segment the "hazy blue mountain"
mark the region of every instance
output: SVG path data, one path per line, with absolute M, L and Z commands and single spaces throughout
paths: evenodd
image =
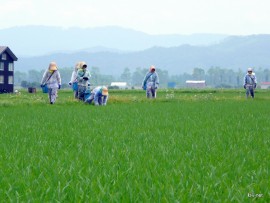
M 208 45 L 218 42 L 228 36 L 220 34 L 204 34 L 182 35 L 177 34 L 173 35 L 151 35 L 130 29 L 112 26 L 107 27 L 87 28 L 77 28 L 75 27 L 66 29 L 58 27 L 42 26 L 24 26 L 20 27 L 14 27 L 0 30 L 0 45 L 5 46 L 9 46 L 18 57 L 23 56 L 36 56 L 59 52 L 70 53 L 86 50 L 93 50 L 97 47 L 104 47 L 98 51 L 116 50 L 121 51 L 137 51 L 147 49 L 156 46 L 166 47 L 179 46 L 184 44 L 197 45 Z
M 108 51 L 104 52 L 100 51 L 95 53 L 84 52 L 51 54 L 37 57 L 20 57 L 18 61 L 15 65 L 16 70 L 42 69 L 47 68 L 50 61 L 56 61 L 60 67 L 69 67 L 74 66 L 77 61 L 83 60 L 87 62 L 90 67 L 93 66 L 99 67 L 103 74 L 110 74 L 119 75 L 126 66 L 133 70 L 138 67 L 147 68 L 152 64 L 156 65 L 157 68 L 168 70 L 170 74 L 179 74 L 185 72 L 191 72 L 193 68 L 198 67 L 206 70 L 212 66 L 218 66 L 222 68 L 230 68 L 234 70 L 245 69 L 250 66 L 266 68 L 270 68 L 270 56 L 269 52 L 270 48 L 270 35 L 252 35 L 250 36 L 232 36 L 225 39 L 221 42 L 217 44 L 206 46 L 200 46 L 184 45 L 166 48 L 162 47 L 153 47 L 142 51 L 126 52 L 112 52 Z

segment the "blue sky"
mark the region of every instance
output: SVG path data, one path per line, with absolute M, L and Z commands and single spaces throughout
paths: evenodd
M 181 34 L 204 33 L 213 33 L 237 35 L 262 34 L 270 34 L 270 14 L 269 10 L 270 0 L 75 0 L 0 0 L 0 29 L 17 26 L 30 25 L 39 25 L 58 26 L 66 28 L 71 27 L 96 27 L 112 25 L 133 29 L 151 34 Z

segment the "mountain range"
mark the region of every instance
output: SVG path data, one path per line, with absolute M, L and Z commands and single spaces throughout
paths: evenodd
M 239 36 L 233 36 L 213 34 L 173 35 L 151 35 L 128 29 L 116 27 L 88 28 L 89 29 L 77 28 L 72 28 L 66 29 L 55 27 L 33 26 L 17 27 L 0 30 L 0 45 L 9 46 L 19 59 L 15 64 L 16 70 L 25 71 L 32 69 L 46 69 L 50 61 L 56 61 L 60 67 L 70 67 L 74 66 L 76 62 L 82 60 L 87 62 L 89 66 L 99 67 L 103 74 L 108 74 L 119 75 L 127 67 L 132 70 L 138 67 L 146 68 L 152 64 L 161 69 L 166 70 L 171 74 L 180 74 L 184 72 L 191 72 L 194 67 L 207 69 L 213 66 L 218 66 L 224 68 L 229 68 L 234 70 L 245 69 L 250 66 L 255 67 L 270 68 L 269 54 L 270 46 L 270 35 L 263 34 L 259 35 Z

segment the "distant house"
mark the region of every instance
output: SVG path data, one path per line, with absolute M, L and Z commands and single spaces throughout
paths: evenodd
M 206 87 L 206 83 L 205 80 L 198 81 L 196 80 L 187 80 L 186 83 L 186 87 L 191 88 L 205 88 Z
M 112 82 L 110 86 L 113 87 L 118 87 L 120 89 L 127 89 L 128 87 L 127 82 Z
M 14 88 L 14 61 L 17 61 L 18 59 L 10 49 L 6 46 L 0 46 L 0 93 L 11 92 L 13 92 Z
M 261 82 L 261 89 L 269 89 L 270 87 L 270 82 Z

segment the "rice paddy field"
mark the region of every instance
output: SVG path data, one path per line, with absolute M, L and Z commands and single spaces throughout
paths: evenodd
M 60 90 L 56 105 L 50 105 L 46 94 L 42 94 L 40 90 L 34 95 L 23 91 L 17 94 L 0 94 L 0 202 L 189 202 L 270 202 L 270 91 L 257 90 L 254 100 L 245 98 L 244 89 L 222 90 L 194 90 L 182 89 L 178 90 L 164 89 L 158 91 L 158 99 L 146 100 L 144 91 L 136 90 L 111 90 L 108 105 L 99 107 L 84 104 L 73 99 L 71 90 Z

